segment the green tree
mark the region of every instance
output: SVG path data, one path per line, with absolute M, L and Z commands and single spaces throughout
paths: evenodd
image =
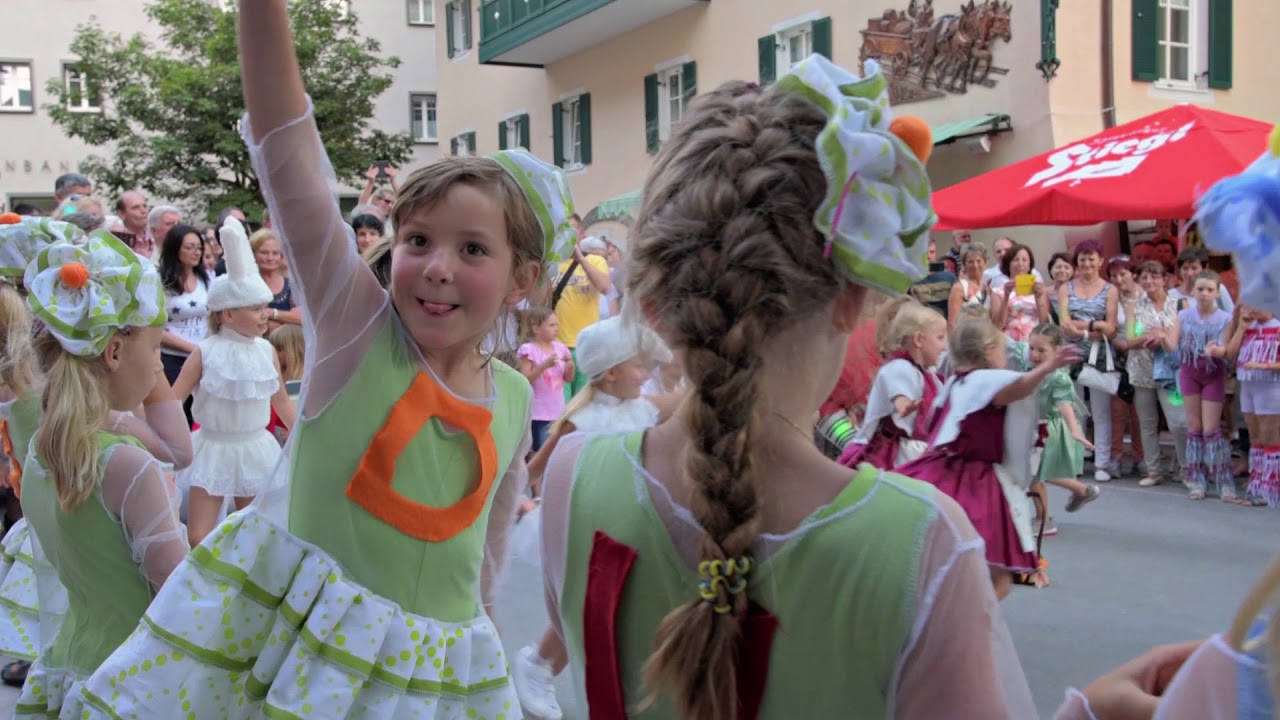
M 88 87 L 65 87 L 61 77 L 48 82 L 48 92 L 54 99 L 45 108 L 67 135 L 114 155 L 90 155 L 80 168 L 101 186 L 117 192 L 136 187 L 163 198 L 215 208 L 236 204 L 251 213 L 262 207 L 260 188 L 239 130 L 243 107 L 235 13 L 225 11 L 213 0 L 153 0 L 146 10 L 160 32 L 158 44 L 137 33 L 129 38 L 105 30 L 97 21 L 79 26 L 70 48 Z M 381 57 L 379 42 L 359 35 L 356 16 L 334 0 L 292 0 L 289 10 L 303 79 L 314 104 L 316 120 L 338 179 L 356 182 L 375 159 L 399 164 L 409 159 L 411 140 L 407 133 L 391 134 L 371 127 L 375 99 L 391 85 L 389 70 L 400 65 L 397 57 Z M 102 112 L 78 112 L 73 108 L 85 93 Z

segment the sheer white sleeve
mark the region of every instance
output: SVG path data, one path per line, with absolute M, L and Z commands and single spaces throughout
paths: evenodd
M 250 156 L 291 269 L 291 286 L 302 313 L 306 353 L 308 389 L 299 406 L 303 417 L 315 417 L 342 389 L 387 319 L 388 295 L 359 256 L 350 227 L 343 221 L 337 199 L 338 183 L 314 121 L 310 99 L 305 115 L 253 139 L 247 116 L 243 123 Z
M 490 511 L 486 533 L 486 542 L 481 577 L 481 599 L 486 608 L 492 607 L 496 601 L 502 575 L 506 566 L 511 534 L 514 527 L 516 511 L 521 493 L 528 483 L 527 467 L 525 459 L 532 445 L 531 420 L 527 413 L 523 426 L 526 430 L 507 471 L 500 480 Z
M 190 550 L 186 530 L 179 520 L 179 496 L 173 481 L 161 471 L 161 465 L 144 450 L 124 444 L 115 447 L 109 455 L 102 483 L 102 501 L 106 509 L 119 520 L 135 561 L 143 575 L 154 588 L 159 588 Z
M 150 454 L 160 462 L 173 465 L 175 470 L 182 470 L 191 463 L 193 455 L 192 438 L 181 403 L 176 400 L 166 400 L 144 406 L 145 418 L 141 418 L 133 413 L 113 411 L 110 415 L 110 427 L 113 432 L 134 437 L 139 440 Z
M 963 511 L 953 500 L 939 493 L 935 499 L 943 512 L 924 538 L 919 584 L 921 597 L 916 623 L 901 660 L 891 716 L 903 720 L 931 720 L 944 717 L 956 717 L 955 708 L 965 708 L 964 718 L 1023 720 L 1038 717 L 1031 693 L 992 587 L 983 543 Z
M 548 460 L 543 480 L 543 494 L 540 506 L 542 529 L 541 553 L 546 605 L 552 626 L 558 636 L 564 638 L 559 610 L 561 593 L 565 575 L 568 538 L 568 527 L 575 468 L 578 456 L 589 434 L 578 432 L 562 437 Z M 619 498 L 620 503 L 626 499 Z
M 1216 635 L 1199 647 L 1184 664 L 1166 690 L 1154 716 L 1154 720 L 1237 720 L 1237 718 L 1274 717 L 1273 701 L 1269 697 L 1268 682 L 1269 668 L 1257 658 L 1232 649 L 1222 635 Z

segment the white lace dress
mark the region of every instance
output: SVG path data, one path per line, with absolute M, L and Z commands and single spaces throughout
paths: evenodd
M 282 452 L 279 443 L 266 428 L 270 420 L 271 398 L 280 388 L 280 376 L 274 361 L 275 353 L 269 342 L 261 338 L 248 338 L 225 327 L 200 343 L 203 372 L 192 407 L 193 417 L 200 427 L 193 435 L 194 460 L 178 479 L 182 488 L 200 487 L 211 495 L 221 497 L 253 497 L 271 488 L 271 479 Z

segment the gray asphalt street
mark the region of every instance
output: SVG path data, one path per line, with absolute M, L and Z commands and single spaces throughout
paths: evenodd
M 1068 685 L 1081 685 L 1155 644 L 1203 637 L 1227 626 L 1238 603 L 1272 554 L 1280 550 L 1280 515 L 1268 510 L 1228 506 L 1215 500 L 1188 502 L 1180 485 L 1140 489 L 1133 479 L 1107 483 L 1100 499 L 1075 515 L 1061 512 L 1066 492 L 1051 489 L 1060 534 L 1045 541 L 1052 587 L 1041 589 L 1017 588 L 1003 606 L 1042 717 L 1050 719 Z M 511 652 L 537 639 L 547 625 L 541 580 L 533 566 L 514 562 L 497 617 Z M 587 720 L 585 710 L 570 706 L 569 677 L 560 678 L 560 696 L 569 720 Z M 9 719 L 17 690 L 0 689 L 0 720 Z

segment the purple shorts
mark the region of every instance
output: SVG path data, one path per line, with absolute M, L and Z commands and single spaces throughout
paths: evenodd
M 1225 391 L 1226 375 L 1225 369 L 1219 369 L 1211 371 L 1193 365 L 1183 364 L 1179 371 L 1180 392 L 1185 396 L 1200 396 L 1202 401 L 1225 403 L 1226 395 Z

